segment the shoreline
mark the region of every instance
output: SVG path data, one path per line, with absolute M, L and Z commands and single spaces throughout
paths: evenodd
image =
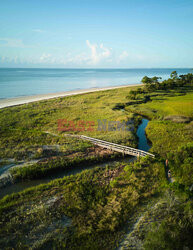
M 132 87 L 141 86 L 144 84 L 131 84 L 129 85 L 111 86 L 112 87 L 93 88 L 77 90 L 68 91 L 60 92 L 56 93 L 42 94 L 31 96 L 27 96 L 19 97 L 4 99 L 0 100 L 0 109 L 19 105 L 26 104 L 33 102 L 37 102 L 38 101 L 51 99 L 61 97 L 71 96 L 76 95 L 89 93 L 101 91 L 110 90 L 114 89 Z

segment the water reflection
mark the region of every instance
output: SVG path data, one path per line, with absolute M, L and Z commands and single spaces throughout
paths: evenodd
M 139 139 L 138 145 L 138 149 L 145 151 L 150 151 L 148 150 L 152 147 L 148 144 L 147 138 L 145 132 L 145 128 L 146 128 L 149 121 L 150 120 L 144 119 L 142 119 L 142 123 L 139 126 L 137 130 L 137 135 Z

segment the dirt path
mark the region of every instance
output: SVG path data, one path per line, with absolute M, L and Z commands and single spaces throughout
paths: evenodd
M 150 228 L 152 224 L 152 223 L 156 222 L 161 223 L 162 219 L 162 215 L 161 211 L 167 207 L 167 204 L 165 200 L 160 199 L 160 200 L 155 203 L 155 204 L 150 206 L 148 209 L 148 206 L 145 212 L 144 212 L 140 215 L 132 222 L 132 217 L 131 220 L 131 225 L 129 222 L 129 226 L 128 231 L 125 236 L 123 240 L 120 244 L 117 250 L 130 249 L 140 250 L 144 249 L 143 244 L 143 240 L 146 233 Z
M 171 174 L 169 176 L 168 172 L 170 171 L 170 174 L 171 172 L 169 166 L 168 162 L 167 164 L 163 165 L 165 166 L 165 174 L 167 179 L 169 183 L 173 183 L 175 180 L 175 178 L 171 176 L 173 175 Z

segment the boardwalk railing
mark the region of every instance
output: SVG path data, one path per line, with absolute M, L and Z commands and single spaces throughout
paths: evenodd
M 130 155 L 134 156 L 141 157 L 149 156 L 153 158 L 156 156 L 152 154 L 142 150 L 137 149 L 130 147 L 125 146 L 113 143 L 101 140 L 90 137 L 88 137 L 83 135 L 79 136 L 79 137 L 85 140 L 87 140 L 94 144 L 117 152 L 121 152 L 121 153 Z

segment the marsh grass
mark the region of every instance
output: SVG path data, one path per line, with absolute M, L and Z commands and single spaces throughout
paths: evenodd
M 74 139 L 63 136 L 64 132 L 58 132 L 58 119 L 66 119 L 69 121 L 74 121 L 75 123 L 81 120 L 95 122 L 94 131 L 92 132 L 86 131 L 80 132 L 76 131 L 66 132 L 73 134 L 82 134 L 93 137 L 105 139 L 112 142 L 122 142 L 136 147 L 136 141 L 132 132 L 128 131 L 124 132 L 112 131 L 97 131 L 97 120 L 107 119 L 109 121 L 126 121 L 133 118 L 133 114 L 131 113 L 113 110 L 114 105 L 121 100 L 125 101 L 130 89 L 131 88 L 123 88 L 114 90 L 102 91 L 99 93 L 92 93 L 70 97 L 58 98 L 45 101 L 36 102 L 15 107 L 5 108 L 0 110 L 0 134 L 1 138 L 0 145 L 0 158 L 6 158 L 10 157 L 19 158 L 29 158 L 32 153 L 36 153 L 33 146 L 51 145 L 56 144 L 63 145 L 63 152 L 71 151 L 84 150 L 86 143 L 78 141 Z M 51 133 L 46 133 L 47 131 Z
M 19 193 L 4 197 L 0 202 L 0 215 L 1 227 L 0 231 L 1 237 L 0 241 L 2 246 L 11 247 L 19 243 L 23 248 L 25 245 L 30 246 L 36 244 L 44 248 L 48 247 L 67 248 L 74 249 L 86 247 L 88 249 L 93 247 L 93 238 L 95 242 L 96 249 L 103 248 L 111 249 L 117 245 L 120 238 L 123 233 L 122 226 L 127 220 L 143 202 L 155 195 L 159 191 L 158 187 L 161 180 L 165 178 L 160 165 L 163 162 L 157 163 L 153 160 L 147 158 L 133 164 L 119 166 L 119 171 L 115 175 L 118 166 L 108 166 L 104 169 L 97 168 L 85 171 L 75 176 L 71 176 L 56 180 L 38 187 L 28 189 Z M 49 237 L 48 233 L 45 229 L 54 223 L 58 221 L 62 222 L 63 216 L 73 223 L 67 227 L 64 225 L 58 228 L 58 235 L 53 228 L 52 232 L 54 234 Z M 32 241 L 33 235 L 35 237 L 37 230 L 42 237 L 37 237 L 38 242 Z

